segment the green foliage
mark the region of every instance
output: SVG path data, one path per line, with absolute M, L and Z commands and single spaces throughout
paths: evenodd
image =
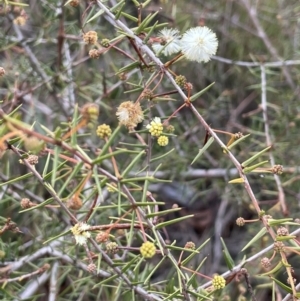
M 299 95 L 297 85 L 299 78 L 299 25 L 296 17 L 300 7 L 298 1 L 290 1 L 284 7 L 280 2 L 264 1 L 252 6 L 249 0 L 235 1 L 92 1 L 88 2 L 73 0 L 61 2 L 47 1 L 4 1 L 0 6 L 0 92 L 1 98 L 0 121 L 1 182 L 0 223 L 0 300 L 9 300 L 245 300 L 250 296 L 255 300 L 298 297 L 299 264 L 298 215 Z M 182 36 L 190 47 L 191 53 L 179 47 Z M 189 41 L 185 36 L 186 30 L 198 27 Z M 208 55 L 212 61 L 205 63 Z M 175 31 L 163 31 L 166 27 Z

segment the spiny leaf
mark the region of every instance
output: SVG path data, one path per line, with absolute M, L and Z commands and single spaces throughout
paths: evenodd
M 240 138 L 236 140 L 231 144 L 228 146 L 227 147 L 228 150 L 230 150 L 238 144 L 250 136 L 250 134 L 246 134 L 248 135 L 243 136 Z
M 244 183 L 245 182 L 243 178 L 238 178 L 234 179 L 228 182 L 230 184 L 237 184 Z
M 247 166 L 258 158 L 263 154 L 272 148 L 271 147 L 270 145 L 269 147 L 268 147 L 261 151 L 256 154 L 247 160 L 245 161 L 241 164 L 243 166 L 241 167 L 245 167 Z
M 155 228 L 156 230 L 170 225 L 184 220 L 190 218 L 194 216 L 195 215 L 189 215 L 179 218 L 164 222 L 161 223 L 156 225 Z
M 253 244 L 263 236 L 267 233 L 267 229 L 265 227 L 261 229 L 255 236 L 255 237 L 250 240 L 249 243 L 247 243 L 245 247 L 241 250 L 242 252 L 246 250 L 247 248 Z
M 230 254 L 222 237 L 220 237 L 220 239 L 224 249 L 223 252 L 226 264 L 229 269 L 232 270 L 235 265 L 235 264 Z
M 192 162 L 191 165 L 197 160 L 198 160 L 199 157 L 202 156 L 203 153 L 209 148 L 212 143 L 213 143 L 214 139 L 213 137 L 210 137 L 206 144 L 200 149 L 199 150 L 198 154 L 197 155 Z

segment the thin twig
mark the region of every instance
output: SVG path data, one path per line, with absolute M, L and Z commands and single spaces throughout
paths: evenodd
M 261 104 L 262 112 L 264 123 L 264 130 L 266 138 L 266 144 L 268 145 L 272 145 L 271 137 L 270 132 L 269 125 L 267 99 L 267 91 L 266 86 L 267 88 L 266 79 L 266 70 L 264 65 L 262 63 L 261 68 Z M 282 211 L 283 215 L 286 216 L 288 215 L 288 211 L 285 200 L 285 196 L 281 181 L 278 175 L 274 174 L 274 178 L 277 186 L 278 196 Z M 271 166 L 275 166 L 275 161 L 274 156 L 271 149 L 269 153 L 269 155 Z

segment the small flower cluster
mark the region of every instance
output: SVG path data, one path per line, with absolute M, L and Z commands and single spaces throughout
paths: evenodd
M 236 219 L 236 224 L 241 227 L 242 226 L 244 226 L 245 222 L 244 218 L 240 217 Z
M 109 39 L 102 39 L 100 43 L 103 47 L 108 48 L 110 46 L 110 42 Z
M 81 222 L 80 222 L 76 224 L 70 229 L 74 236 L 76 243 L 76 244 L 83 245 L 87 242 L 87 239 L 91 237 L 91 236 L 90 232 L 86 231 L 90 229 L 90 227 L 88 224 Z
M 154 95 L 153 92 L 149 89 L 145 89 L 142 94 L 142 98 L 144 98 L 150 100 L 152 99 Z
M 79 4 L 79 0 L 73 0 L 69 2 L 69 5 L 73 7 L 77 7 Z
M 157 141 L 160 146 L 164 146 L 168 145 L 169 140 L 167 136 L 163 135 L 162 136 L 163 130 L 163 126 L 160 118 L 159 117 L 155 117 L 146 127 L 149 131 L 151 135 L 151 136 L 159 138 L 157 140 Z
M 151 258 L 156 254 L 156 250 L 155 246 L 152 242 L 146 241 L 148 242 L 144 242 L 140 248 L 140 251 L 141 255 L 145 258 Z
M 36 155 L 29 155 L 27 159 L 26 160 L 30 165 L 34 165 L 38 164 L 38 159 L 40 158 Z
M 280 236 L 285 236 L 289 235 L 289 232 L 287 228 L 282 226 L 278 228 L 277 231 L 277 235 Z
M 20 204 L 23 209 L 27 209 L 30 208 L 36 204 L 34 204 L 30 201 L 31 200 L 27 198 L 23 198 L 23 200 L 22 198 Z
M 45 142 L 41 140 L 40 140 L 36 137 L 32 136 L 30 137 L 24 137 L 24 146 L 27 151 L 32 153 L 37 154 L 41 152 L 41 151 L 45 149 Z
M 161 30 L 159 34 L 157 39 L 161 43 L 155 43 L 151 46 L 157 54 L 162 53 L 167 56 L 181 51 L 186 58 L 191 61 L 204 62 L 208 62 L 213 55 L 215 55 L 218 47 L 218 41 L 215 33 L 211 31 L 208 27 L 204 26 L 200 26 L 193 28 L 191 28 L 184 33 L 180 40 L 179 31 L 176 29 L 165 29 Z
M 110 136 L 112 132 L 112 131 L 109 125 L 103 124 L 101 125 L 99 125 L 96 131 L 97 135 L 98 136 L 103 139 L 110 137 Z
M 179 76 L 176 76 L 175 80 L 176 84 L 180 87 L 184 87 L 187 82 L 187 81 L 186 77 L 182 75 L 177 75 Z
M 24 26 L 26 24 L 27 18 L 24 16 L 21 15 L 17 17 L 13 20 L 13 23 L 19 26 Z
M 266 269 L 270 268 L 271 264 L 271 262 L 269 258 L 265 257 L 261 259 L 261 264 L 264 269 Z
M 165 28 L 160 31 L 158 38 L 160 41 L 160 43 L 154 43 L 152 46 L 153 50 L 158 54 L 162 53 L 167 56 L 177 52 L 181 51 L 181 46 L 179 36 L 179 31 L 176 29 L 169 29 Z
M 274 165 L 271 169 L 271 171 L 273 174 L 280 175 L 283 173 L 283 166 L 281 165 Z
M 284 247 L 285 247 L 284 243 L 280 241 L 276 241 L 278 242 L 275 242 L 273 246 L 274 250 L 274 251 L 278 253 L 278 252 L 282 252 L 284 251 Z
M 212 280 L 212 284 L 215 290 L 216 288 L 216 290 L 224 288 L 226 284 L 226 280 L 221 276 L 219 275 L 215 275 Z
M 91 49 L 89 52 L 89 57 L 93 59 L 98 59 L 100 57 L 101 53 L 101 51 L 97 49 Z
M 127 101 L 122 103 L 121 104 L 117 109 L 117 110 L 116 114 L 119 120 L 120 125 L 124 125 L 126 127 L 130 130 L 133 130 L 135 126 L 136 127 L 138 123 L 142 122 L 144 118 L 143 112 L 139 102 L 135 103 L 131 101 Z
M 97 32 L 93 31 L 90 31 L 88 32 L 83 35 L 83 39 L 86 44 L 95 45 L 97 43 L 98 37 Z
M 186 243 L 184 247 L 186 249 L 196 250 L 195 249 L 195 243 L 191 241 L 190 241 Z
M 6 72 L 4 68 L 2 67 L 0 67 L 0 77 L 4 76 Z
M 116 254 L 118 251 L 118 244 L 114 242 L 108 242 L 106 245 L 106 249 L 108 253 L 112 254 Z
M 86 103 L 81 109 L 81 113 L 84 119 L 88 120 L 89 121 L 93 121 L 97 120 L 98 117 L 100 112 L 99 109 L 98 105 L 97 105 L 93 103 Z
M 109 237 L 109 233 L 104 231 L 100 231 L 96 236 L 95 240 L 99 243 L 107 242 Z
M 95 264 L 91 263 L 87 266 L 87 271 L 90 273 L 94 273 L 92 272 L 96 271 L 97 268 Z
M 168 145 L 169 141 L 168 137 L 163 135 L 161 136 L 157 139 L 157 141 L 158 145 L 163 146 L 164 146 Z
M 67 207 L 73 210 L 79 210 L 82 206 L 83 205 L 82 200 L 77 196 L 75 195 L 67 201 Z
M 243 137 L 243 133 L 239 132 L 238 132 L 234 134 L 234 139 L 237 140 Z
M 155 117 L 151 122 L 150 124 L 145 127 L 148 129 L 149 129 L 150 134 L 155 137 L 159 137 L 162 134 L 163 130 L 163 126 L 159 117 Z

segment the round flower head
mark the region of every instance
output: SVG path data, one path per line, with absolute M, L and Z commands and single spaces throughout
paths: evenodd
M 26 23 L 26 18 L 23 16 L 19 16 L 13 20 L 14 24 L 15 24 L 19 26 L 24 26 Z
M 109 125 L 103 124 L 98 126 L 96 132 L 99 137 L 103 139 L 107 138 L 111 135 L 112 131 Z
M 130 130 L 131 130 L 138 125 L 137 124 L 141 122 L 144 118 L 143 112 L 141 108 L 140 103 L 134 103 L 132 101 L 128 101 L 121 103 L 121 104 L 118 108 L 116 114 L 119 120 L 120 124 L 125 126 Z
M 89 57 L 93 59 L 98 59 L 100 57 L 101 53 L 101 51 L 97 49 L 91 49 L 89 52 Z
M 161 30 L 159 34 L 159 38 L 161 38 L 161 43 L 156 43 L 152 45 L 152 47 L 157 54 L 161 52 L 165 55 L 167 56 L 180 51 L 181 49 L 180 41 L 179 36 L 179 31 L 176 29 L 169 29 L 165 28 Z
M 94 31 L 90 31 L 88 32 L 83 35 L 83 39 L 86 44 L 95 44 L 97 43 L 98 37 L 97 32 Z
M 94 273 L 92 272 L 96 271 L 97 268 L 95 264 L 92 263 L 87 266 L 87 271 L 91 273 Z
M 169 140 L 167 136 L 162 135 L 160 136 L 159 136 L 157 141 L 160 146 L 164 146 L 168 145 Z
M 5 75 L 6 72 L 4 68 L 2 67 L 0 67 L 0 77 Z
M 90 232 L 85 231 L 90 229 L 90 226 L 85 223 L 83 223 L 81 222 L 76 224 L 70 229 L 74 236 L 76 243 L 77 244 L 82 245 L 86 243 L 88 238 L 92 237 L 91 236 Z
M 79 0 L 72 0 L 73 1 L 69 2 L 69 5 L 73 7 L 77 7 L 79 4 Z
M 226 284 L 226 280 L 221 276 L 219 275 L 215 275 L 212 280 L 212 284 L 215 290 L 216 288 L 216 290 L 224 288 Z
M 265 257 L 262 259 L 261 260 L 261 264 L 263 268 L 267 269 L 271 266 L 271 262 L 269 258 Z
M 155 117 L 151 122 L 151 123 L 146 126 L 146 127 L 149 131 L 151 135 L 151 136 L 158 137 L 162 134 L 163 130 L 163 126 L 159 117 Z
M 146 258 L 152 258 L 156 253 L 156 249 L 155 245 L 151 242 L 147 241 L 148 242 L 144 242 L 140 248 L 140 252 L 143 257 Z
M 106 249 L 108 253 L 112 254 L 116 254 L 118 251 L 118 244 L 115 242 L 109 242 L 107 243 L 106 244 Z
M 207 62 L 210 60 L 211 56 L 216 54 L 217 49 L 218 45 L 218 41 L 215 33 L 211 31 L 208 27 L 204 26 L 205 27 L 198 27 L 192 28 L 186 31 L 183 36 L 181 40 L 181 48 L 183 53 L 188 60 L 200 62 Z

